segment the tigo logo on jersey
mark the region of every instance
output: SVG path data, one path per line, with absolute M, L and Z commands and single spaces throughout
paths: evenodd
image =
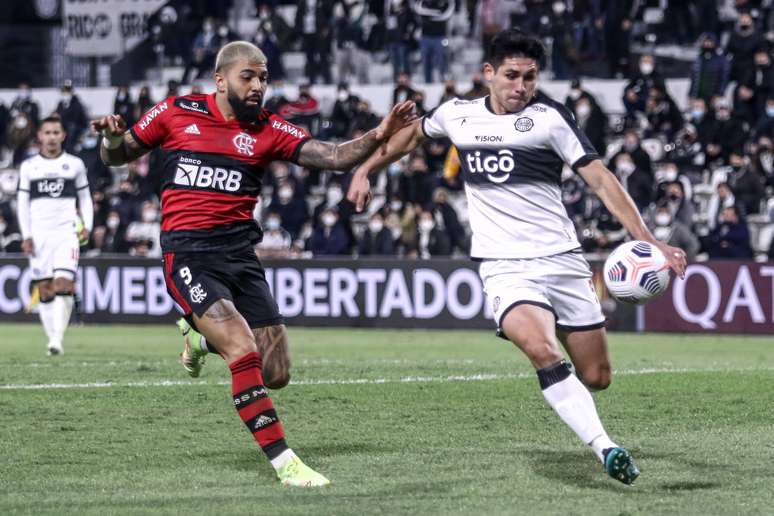
M 506 149 L 502 149 L 496 154 L 478 150 L 464 155 L 466 165 L 471 174 L 485 173 L 490 181 L 497 183 L 505 182 L 508 178 L 508 174 L 515 170 L 515 160 L 512 151 Z M 493 174 L 505 174 L 501 176 L 496 176 Z
M 162 102 L 155 107 L 146 114 L 139 124 L 140 129 L 143 130 L 161 113 L 165 111 L 168 107 L 167 102 Z
M 244 132 L 242 132 L 235 136 L 232 141 L 236 148 L 239 153 L 248 155 L 253 157 L 254 151 L 253 146 L 256 141 L 256 139 Z
M 38 193 L 47 194 L 55 198 L 59 197 L 63 192 L 65 184 L 65 180 L 62 178 L 54 180 L 43 180 L 37 182 Z
M 178 163 L 174 179 L 174 183 L 178 185 L 190 187 L 209 188 L 230 192 L 236 192 L 241 188 L 242 173 L 235 170 L 229 170 L 218 167 L 201 166 L 190 164 Z

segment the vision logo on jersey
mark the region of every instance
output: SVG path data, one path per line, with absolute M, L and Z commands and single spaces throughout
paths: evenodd
M 515 170 L 515 160 L 513 152 L 507 149 L 502 149 L 497 152 L 486 150 L 465 151 L 463 155 L 463 160 L 470 175 L 469 178 L 474 182 L 478 182 L 475 177 L 485 177 L 490 181 L 497 183 L 502 183 L 508 180 L 509 174 Z
M 156 106 L 148 112 L 146 114 L 140 122 L 139 125 L 140 129 L 143 130 L 160 114 L 165 111 L 168 107 L 167 102 L 162 102 Z
M 194 164 L 178 163 L 174 179 L 174 183 L 178 185 L 195 188 L 210 188 L 230 192 L 236 192 L 240 189 L 243 176 L 240 171 L 217 167 L 201 166 Z
M 52 197 L 57 198 L 61 196 L 64 190 L 65 185 L 65 181 L 63 178 L 59 178 L 55 180 L 41 180 L 37 182 L 37 193 L 42 194 L 48 195 Z
M 257 140 L 255 138 L 244 132 L 242 132 L 235 136 L 232 141 L 236 148 L 239 153 L 248 155 L 253 157 L 254 151 L 253 146 Z

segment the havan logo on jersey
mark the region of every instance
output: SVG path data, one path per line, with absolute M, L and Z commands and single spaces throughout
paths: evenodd
M 201 160 L 181 158 L 177 165 L 174 181 L 175 184 L 187 187 L 200 188 L 209 188 L 229 192 L 239 192 L 243 176 L 240 171 L 202 165 Z
M 462 153 L 462 161 L 468 173 L 468 179 L 472 182 L 481 182 L 485 178 L 494 183 L 502 183 L 507 181 L 511 173 L 515 170 L 516 166 L 514 154 L 511 150 L 503 149 L 497 151 L 485 149 L 479 149 L 475 150 L 464 150 Z
M 143 130 L 160 114 L 165 111 L 169 107 L 166 101 L 159 104 L 149 111 L 145 115 L 139 124 L 140 129 Z
M 303 130 L 285 123 L 273 119 L 272 123 L 272 127 L 285 132 L 296 138 L 302 138 L 306 136 L 305 132 Z

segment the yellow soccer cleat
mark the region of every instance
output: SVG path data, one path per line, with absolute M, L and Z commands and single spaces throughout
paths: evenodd
M 330 484 L 329 480 L 306 465 L 297 457 L 292 457 L 277 473 L 280 481 L 284 486 L 301 487 L 318 487 Z

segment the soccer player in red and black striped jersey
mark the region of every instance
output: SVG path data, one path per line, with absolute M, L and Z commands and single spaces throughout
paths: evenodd
M 106 165 L 122 165 L 158 147 L 162 153 L 162 216 L 161 239 L 167 288 L 174 300 L 183 308 L 189 321 L 231 368 L 233 402 L 239 414 L 271 462 L 284 485 L 315 486 L 328 484 L 327 479 L 302 463 L 285 442 L 284 433 L 266 388 L 281 388 L 289 382 L 287 337 L 283 321 L 253 247 L 263 236 L 252 215 L 260 191 L 263 172 L 272 160 L 286 160 L 308 167 L 348 171 L 369 156 L 383 142 L 413 120 L 413 102 L 397 104 L 375 129 L 356 139 L 337 145 L 312 139 L 306 131 L 262 108 L 268 81 L 266 57 L 251 43 L 239 41 L 224 46 L 217 55 L 214 77 L 216 93 L 169 97 L 152 108 L 130 130 L 118 114 L 92 121 L 93 130 L 103 133 L 101 156 Z

